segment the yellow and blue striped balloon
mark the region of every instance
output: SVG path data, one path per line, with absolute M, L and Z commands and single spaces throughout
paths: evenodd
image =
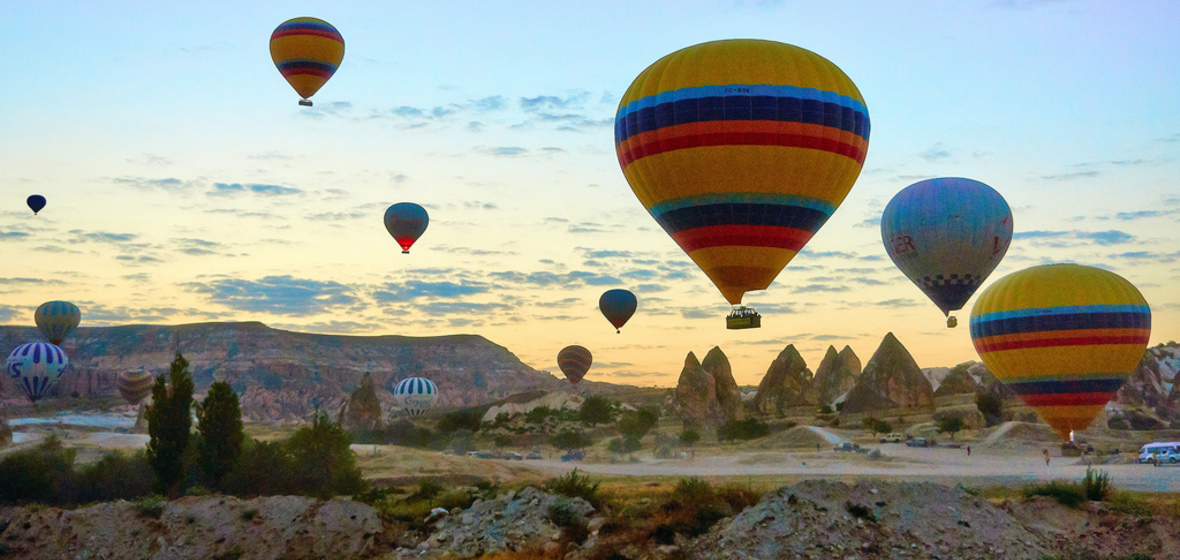
M 1006 276 L 987 288 L 976 301 L 970 317 L 970 332 L 975 348 L 991 372 L 1031 407 L 1066 441 L 1071 430 L 1085 430 L 1139 364 L 1149 341 L 1151 321 L 1149 306 L 1135 286 L 1120 276 L 1107 270 L 1074 264 L 1054 264 L 1029 268 Z
M 35 322 L 42 333 L 53 345 L 60 345 L 73 332 L 80 322 L 80 310 L 75 304 L 65 301 L 51 301 L 41 304 L 36 310 L 34 316 Z
M 643 71 L 625 92 L 616 115 L 615 138 L 618 159 L 629 184 L 644 207 L 716 285 L 730 303 L 739 304 L 745 291 L 765 289 L 813 236 L 845 198 L 860 173 L 868 147 L 869 119 L 862 96 L 850 79 L 833 62 L 802 48 L 772 41 L 743 39 L 702 43 L 667 55 Z
M 150 395 L 156 380 L 155 375 L 143 368 L 141 368 L 137 371 L 124 371 L 119 374 L 116 381 L 116 387 L 118 391 L 128 403 L 133 405 L 137 404 Z
M 338 30 L 326 21 L 310 17 L 300 17 L 283 22 L 273 31 L 270 42 L 270 50 L 273 62 L 286 80 L 304 100 L 300 104 L 310 105 L 307 99 L 316 93 L 334 74 L 342 61 L 344 53 L 344 40 Z

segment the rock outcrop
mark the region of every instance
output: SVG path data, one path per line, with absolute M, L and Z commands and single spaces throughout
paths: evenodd
M 760 383 L 753 402 L 754 408 L 764 414 L 780 414 L 790 407 L 810 405 L 817 404 L 812 389 L 812 372 L 807 367 L 805 362 L 793 345 L 788 345 L 773 361 Z
M 381 404 L 374 388 L 372 378 L 369 372 L 365 372 L 359 381 L 358 385 L 344 405 L 339 416 L 339 422 L 344 429 L 350 431 L 370 431 L 378 429 L 381 425 L 383 418 Z
M 898 408 L 917 408 L 932 407 L 934 398 L 932 386 L 909 352 L 892 333 L 888 333 L 860 375 L 856 384 L 843 402 L 842 412 L 846 414 L 865 413 Z
M 513 395 L 505 399 L 503 403 L 491 405 L 483 416 L 483 421 L 487 422 L 494 421 L 499 414 L 507 414 L 511 416 L 517 414 L 526 414 L 536 408 L 544 406 L 556 411 L 565 409 L 579 411 L 584 400 L 579 395 L 567 393 L 544 393 L 530 392 L 518 395 Z
M 843 351 L 838 353 L 833 346 L 830 346 L 816 371 L 811 387 L 818 405 L 833 405 L 838 398 L 852 389 L 860 372 L 860 361 L 847 345 Z
M 951 369 L 949 373 L 942 379 L 937 389 L 934 393 L 934 397 L 944 397 L 953 395 L 974 393 L 978 392 L 980 388 L 974 377 L 969 372 L 970 368 L 976 362 L 968 362 L 958 365 Z
M 726 357 L 719 347 L 715 347 L 707 354 L 704 363 L 698 361 L 694 353 L 689 352 L 670 403 L 671 412 L 686 422 L 699 425 L 719 425 L 742 417 L 741 394 L 733 377 L 731 367 Z
M 714 379 L 714 384 L 717 404 L 725 421 L 743 418 L 741 393 L 732 373 L 732 368 L 726 356 L 719 347 L 714 347 L 706 355 L 701 364 L 702 369 Z

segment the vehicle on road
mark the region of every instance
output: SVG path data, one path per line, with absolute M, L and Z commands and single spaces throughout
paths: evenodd
M 852 452 L 860 450 L 860 446 L 858 444 L 847 442 L 842 442 L 844 443 L 837 444 L 833 446 L 833 450 L 839 452 Z
M 543 459 L 542 454 L 538 451 L 534 451 L 529 453 L 526 457 L 526 459 L 531 460 L 539 460 Z
M 524 457 L 521 453 L 513 451 L 514 452 L 508 452 L 504 454 L 503 459 L 508 460 L 516 460 L 518 461 L 523 460 Z
M 1180 442 L 1156 442 L 1143 446 L 1139 451 L 1138 462 L 1142 464 L 1150 463 L 1161 464 L 1175 464 L 1180 463 Z
M 579 461 L 585 459 L 586 451 L 579 449 L 574 450 L 570 450 L 560 458 L 564 462 L 575 461 Z
M 903 435 L 899 433 L 890 433 L 880 438 L 880 443 L 902 443 L 905 439 Z
M 916 437 L 905 442 L 908 447 L 922 447 L 922 448 L 935 446 L 934 442 L 923 437 Z

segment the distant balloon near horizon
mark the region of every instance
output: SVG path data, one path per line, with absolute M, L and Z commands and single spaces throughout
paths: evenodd
M 80 310 L 75 304 L 65 301 L 49 301 L 40 305 L 35 312 L 34 317 L 37 326 L 45 337 L 54 345 L 60 345 L 76 328 L 79 324 L 81 315 Z
M 433 382 L 426 378 L 420 377 L 410 377 L 397 383 L 392 392 L 397 402 L 409 416 L 420 416 L 431 409 L 438 396 L 438 388 Z
M 28 196 L 26 201 L 27 205 L 34 213 L 36 215 L 46 206 L 47 202 L 45 197 L 38 194 Z
M 864 100 L 853 82 L 834 64 L 816 53 L 791 45 L 767 40 L 737 39 L 702 43 L 668 54 L 640 73 L 623 95 L 615 119 L 615 145 L 620 166 L 637 199 L 718 288 L 729 303 L 739 306 L 746 291 L 765 290 L 842 203 L 860 174 L 868 146 L 869 119 Z
M 9 354 L 6 364 L 6 369 L 9 375 L 23 390 L 31 402 L 36 402 L 46 395 L 68 369 L 69 361 L 64 351 L 55 344 L 43 342 L 21 344 Z
M 1052 264 L 1025 269 L 1005 276 L 988 287 L 976 301 L 970 315 L 970 333 L 975 347 L 986 367 L 1054 429 L 1063 441 L 1069 441 L 1071 431 L 1085 430 L 1141 362 L 1150 338 L 1151 316 L 1149 305 L 1135 286 L 1117 274 L 1098 268 L 1074 264 Z
M 892 198 L 883 212 L 881 222 L 881 236 L 887 252 L 897 267 L 935 303 L 948 319 L 948 328 L 958 323 L 950 313 L 963 307 L 1003 258 L 1014 234 L 1011 209 L 1002 196 L 993 188 L 978 181 L 962 178 L 936 178 L 918 182 L 905 188 Z
M 310 99 L 334 74 L 343 60 L 345 47 L 343 38 L 337 29 L 326 21 L 310 17 L 301 17 L 285 21 L 273 31 L 269 44 L 272 60 L 282 75 L 301 98 L 299 105 L 312 106 Z
M 633 315 L 637 308 L 637 298 L 632 292 L 622 289 L 612 289 L 603 293 L 600 297 L 599 303 L 600 311 L 615 328 L 618 334 L 621 328 Z
M 143 368 L 137 370 L 129 370 L 121 372 L 116 379 L 116 387 L 121 396 L 130 404 L 134 405 L 138 404 L 150 394 L 155 383 L 155 375 Z
M 576 385 L 582 380 L 588 371 L 592 364 L 592 355 L 588 349 L 579 345 L 571 345 L 564 348 L 558 353 L 557 360 L 560 369 L 567 378 L 571 384 Z
M 389 233 L 402 249 L 402 254 L 408 254 L 410 248 L 425 231 L 429 223 L 429 218 L 425 209 L 416 203 L 402 202 L 389 206 L 384 215 L 384 225 Z

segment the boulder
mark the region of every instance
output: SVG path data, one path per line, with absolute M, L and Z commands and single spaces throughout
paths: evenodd
M 860 371 L 860 365 L 859 361 L 849 347 L 845 347 L 846 352 L 838 352 L 830 345 L 816 372 L 811 384 L 812 390 L 818 405 L 831 405 L 841 396 L 848 392 L 855 384 Z M 854 360 L 853 364 L 848 362 Z
M 733 376 L 731 366 L 726 356 L 719 347 L 714 347 L 707 354 L 701 364 L 702 369 L 713 378 L 714 383 L 717 406 L 725 421 L 741 419 L 743 415 L 741 393 Z
M 759 385 L 757 393 L 754 398 L 753 405 L 755 409 L 764 414 L 781 414 L 785 408 L 817 404 L 812 388 L 812 373 L 807 367 L 805 362 L 793 345 L 788 345 L 771 364 Z
M 859 377 L 856 384 L 843 402 L 842 412 L 846 414 L 872 412 L 900 408 L 916 408 L 933 407 L 933 387 L 904 345 L 890 332 L 885 337 Z

